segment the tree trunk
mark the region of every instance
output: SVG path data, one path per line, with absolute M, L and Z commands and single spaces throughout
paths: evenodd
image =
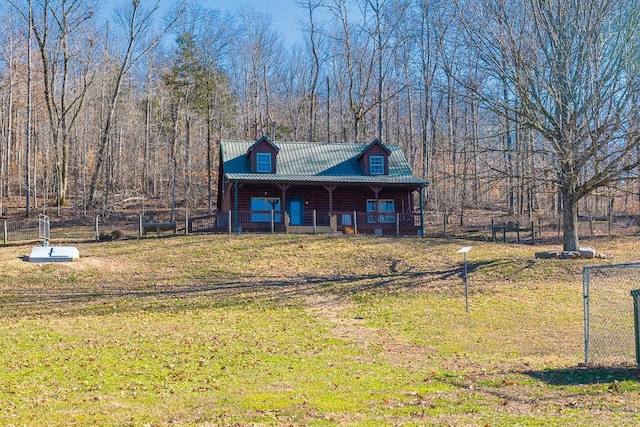
M 170 155 L 172 163 L 171 193 L 171 213 L 170 220 L 175 222 L 176 200 L 177 178 L 178 170 L 177 147 L 178 120 L 179 106 L 171 104 L 170 108 L 171 124 L 172 127 L 170 139 Z
M 27 86 L 26 90 L 27 94 L 26 107 L 26 115 L 25 166 L 25 213 L 28 218 L 31 214 L 31 166 L 32 130 L 31 126 L 32 122 L 32 80 L 31 57 L 31 32 L 30 30 L 28 39 L 27 58 Z M 31 14 L 31 2 L 29 2 L 29 14 Z
M 207 170 L 207 205 L 208 213 L 212 215 L 213 209 L 213 194 L 212 171 L 213 160 L 212 139 L 212 129 L 213 123 L 212 115 L 213 113 L 211 103 L 207 100 L 206 123 L 206 142 L 207 158 L 206 162 Z
M 577 251 L 579 247 L 577 228 L 578 224 L 578 218 L 577 214 L 578 210 L 578 204 L 573 195 L 565 191 L 562 192 L 563 204 L 563 250 L 568 251 Z

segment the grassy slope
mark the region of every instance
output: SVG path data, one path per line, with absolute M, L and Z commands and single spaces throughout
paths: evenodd
M 635 369 L 583 370 L 575 368 L 583 359 L 581 268 L 591 261 L 533 260 L 534 247 L 458 241 L 329 236 L 245 235 L 237 236 L 194 236 L 78 245 L 82 257 L 77 263 L 37 265 L 25 262 L 30 246 L 0 248 L 0 417 L 2 424 L 29 425 L 107 424 L 112 425 L 409 425 L 636 425 L 640 420 L 640 387 Z M 633 261 L 639 245 L 636 238 L 617 238 L 591 242 L 618 262 Z M 464 311 L 464 291 L 457 248 L 470 243 L 470 313 Z

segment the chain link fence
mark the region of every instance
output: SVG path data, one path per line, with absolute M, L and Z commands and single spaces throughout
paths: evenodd
M 129 214 L 127 215 L 112 215 L 107 218 L 101 216 L 64 219 L 49 217 L 49 234 L 46 238 L 54 243 L 69 242 L 82 242 L 134 238 L 139 238 L 146 235 L 155 236 L 161 234 L 184 233 L 185 217 L 175 223 L 175 227 L 168 231 L 163 229 L 155 231 L 157 227 L 149 227 L 154 230 L 146 234 L 142 225 L 148 223 L 144 221 L 153 221 L 154 225 L 159 219 L 148 220 L 148 216 L 137 214 Z M 40 242 L 45 238 L 42 234 L 41 224 L 38 217 L 22 219 L 15 218 L 0 220 L 0 244 L 10 245 Z M 164 218 L 156 214 L 156 218 Z
M 583 272 L 585 356 L 585 365 L 604 366 L 612 366 L 631 365 L 636 363 L 635 346 L 634 313 L 634 304 L 631 291 L 640 288 L 640 262 L 630 264 L 616 264 L 584 267 Z
M 13 220 L 6 220 L 2 221 L 2 242 L 6 245 L 10 243 L 16 243 L 34 241 L 38 240 L 39 236 L 39 223 L 37 218 L 33 219 Z

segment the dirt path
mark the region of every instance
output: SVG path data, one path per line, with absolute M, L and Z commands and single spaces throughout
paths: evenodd
M 367 324 L 367 320 L 359 317 L 355 313 L 355 304 L 346 297 L 332 294 L 315 294 L 304 297 L 308 312 L 315 317 L 330 325 L 332 333 L 335 337 L 354 344 L 363 349 L 363 354 L 368 354 L 372 357 L 381 357 L 398 367 L 419 369 L 423 367 L 426 355 L 424 348 L 410 343 L 399 336 L 389 334 L 382 329 Z

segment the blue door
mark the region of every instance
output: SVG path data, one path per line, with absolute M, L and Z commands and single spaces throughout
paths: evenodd
M 287 209 L 290 219 L 290 225 L 303 225 L 304 219 L 304 203 L 302 199 L 293 198 L 287 200 Z

